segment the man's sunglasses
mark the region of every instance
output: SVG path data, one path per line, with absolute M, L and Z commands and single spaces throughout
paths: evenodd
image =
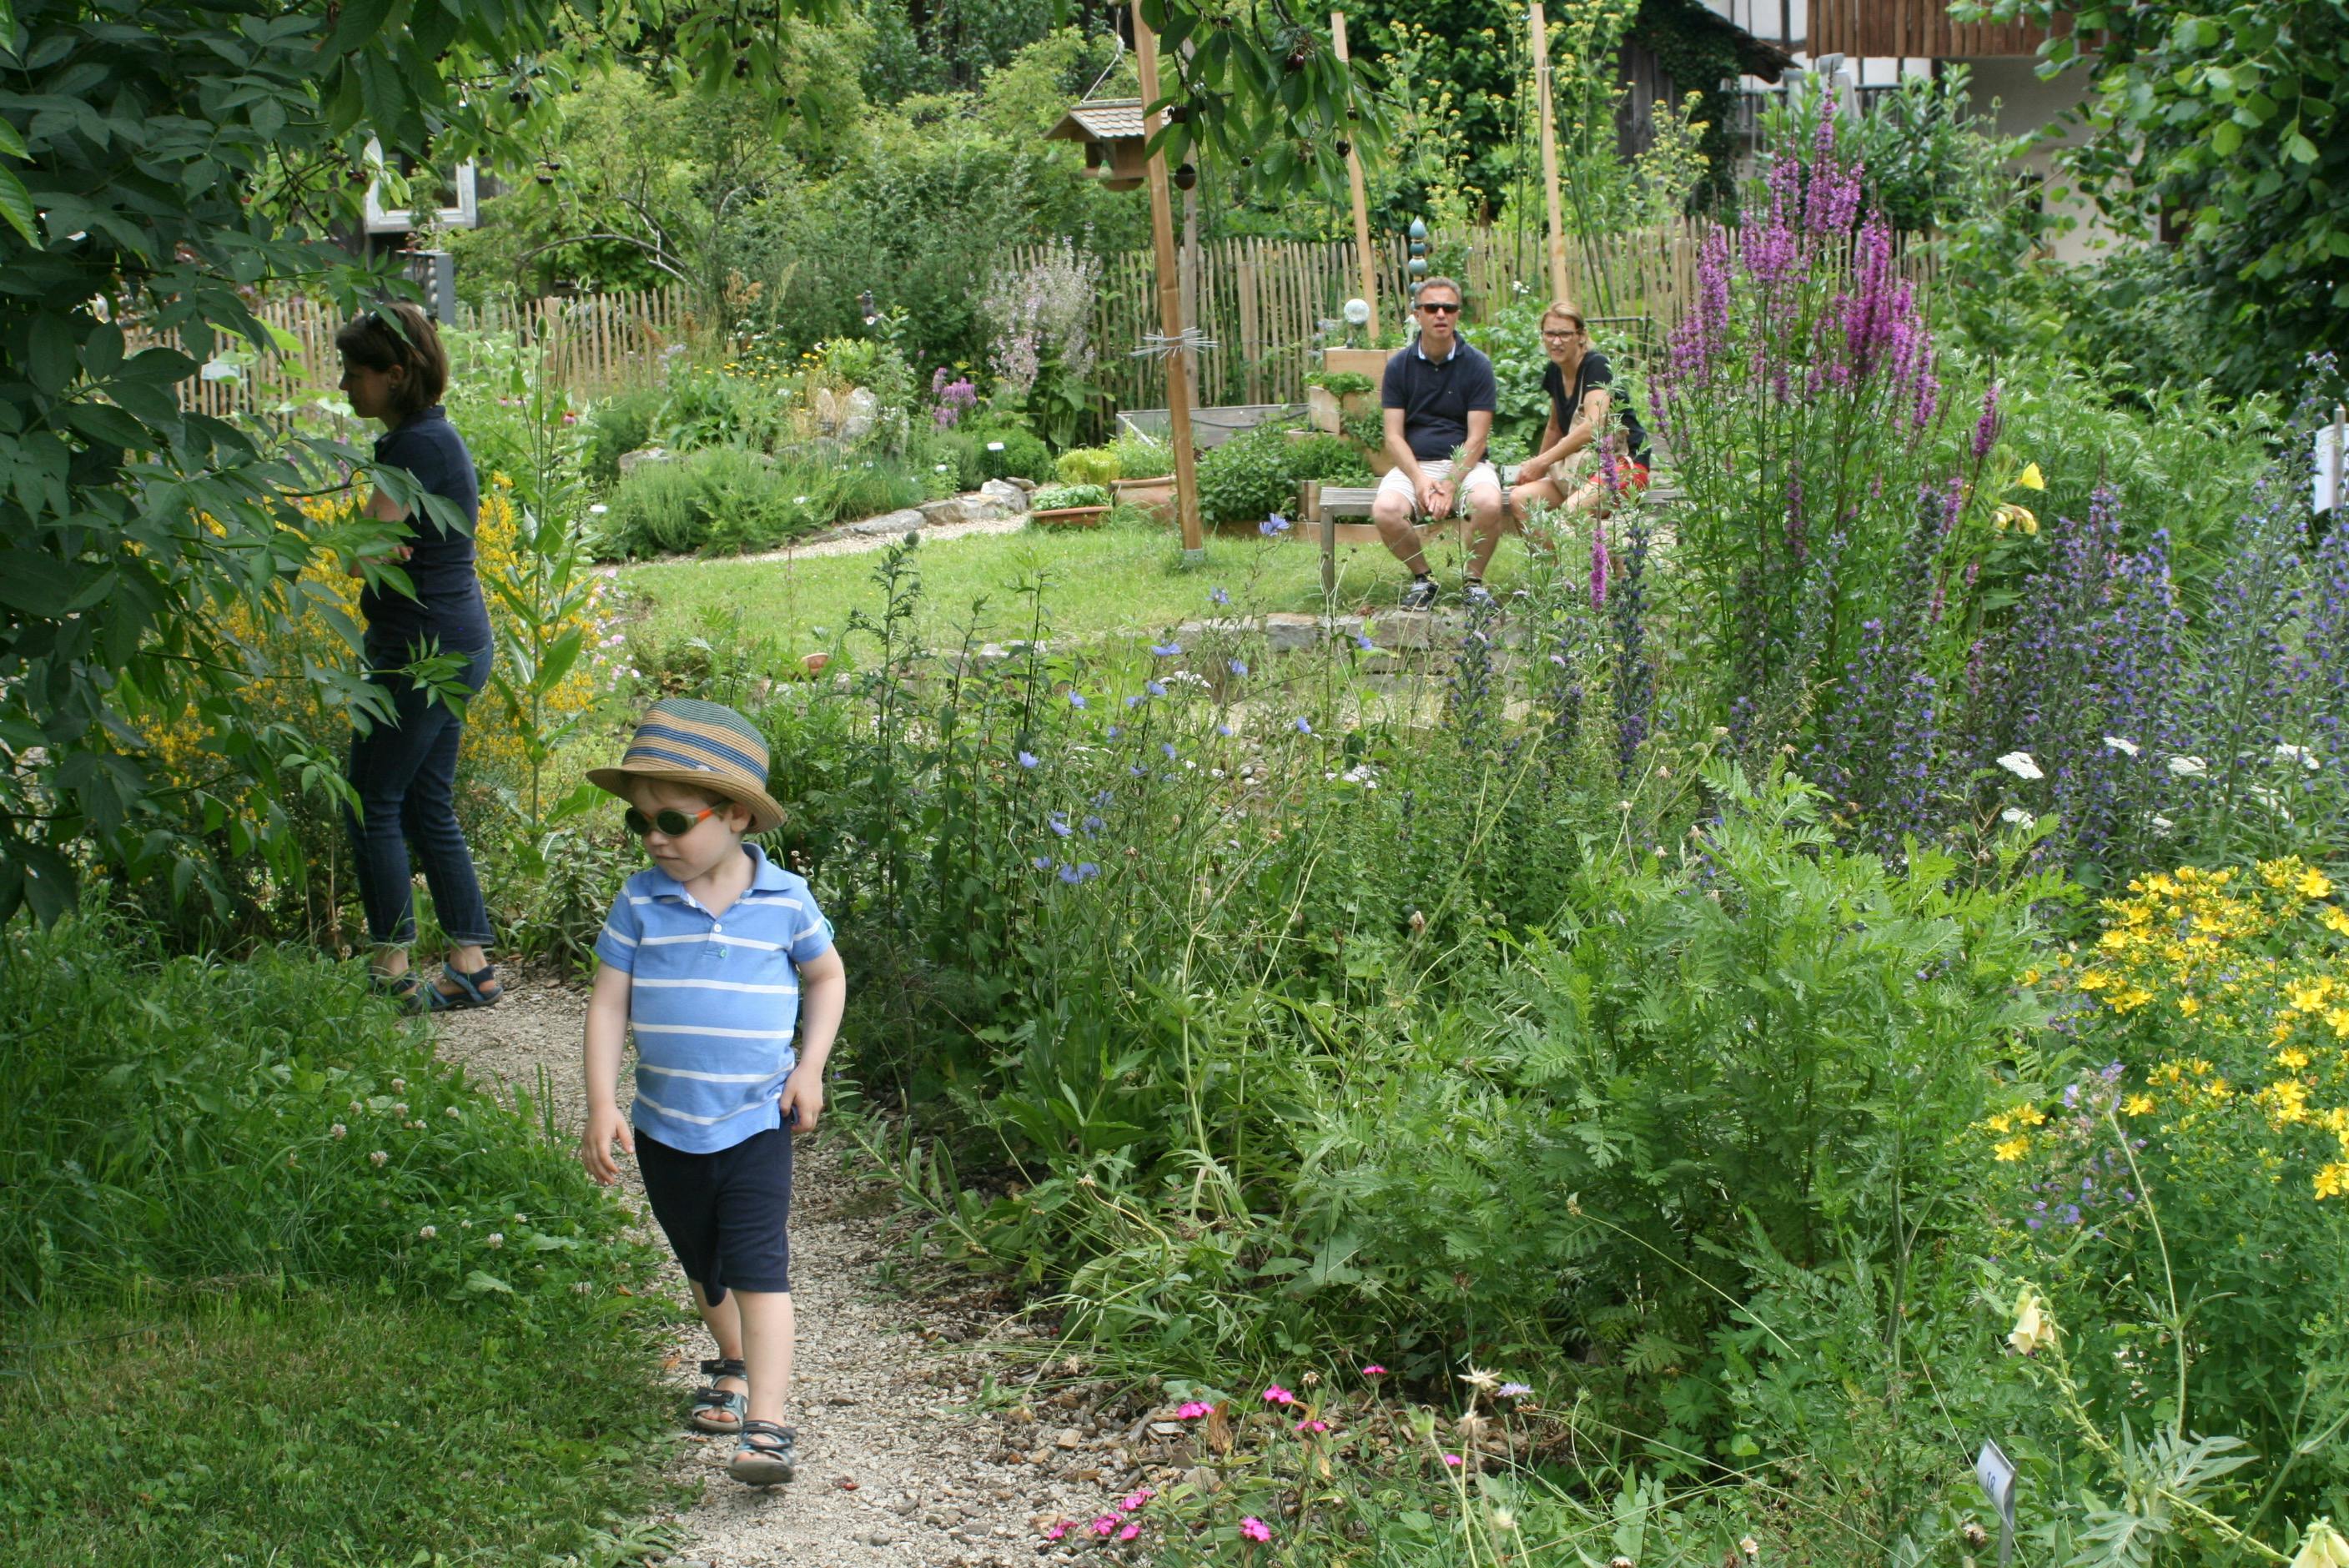
M 665 836 L 674 839 L 684 836 L 703 820 L 718 813 L 721 808 L 713 805 L 691 815 L 673 809 L 663 809 L 648 817 L 637 808 L 630 807 L 624 813 L 624 823 L 631 832 L 640 837 L 647 835 L 657 828 Z
M 1423 312 L 1449 314 L 1457 314 L 1462 307 L 1458 303 L 1436 302 L 1423 302 L 1417 307 Z

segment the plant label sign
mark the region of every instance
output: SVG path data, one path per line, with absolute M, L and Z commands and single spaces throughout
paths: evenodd
M 2314 432 L 2313 459 L 2313 511 L 2320 513 L 2339 511 L 2344 509 L 2344 440 L 2349 432 L 2337 407 L 2335 422 Z
M 1983 1492 L 1998 1511 L 2002 1522 L 2000 1560 L 2002 1568 L 2011 1559 L 2014 1537 L 2016 1468 L 1993 1439 L 1986 1439 L 1976 1460 L 1975 1472 Z

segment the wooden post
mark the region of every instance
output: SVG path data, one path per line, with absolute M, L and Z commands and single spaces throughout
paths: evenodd
M 1547 253 L 1553 302 L 1565 302 L 1579 310 L 1568 289 L 1551 92 L 1551 71 L 1547 49 L 1546 19 L 1541 0 L 1531 0 L 1529 17 L 1540 139 L 1544 193 L 1547 223 Z
M 1189 355 L 1176 353 L 1164 356 L 1179 528 L 1185 558 L 1189 563 L 1205 561 L 1192 432 Z M 1168 170 L 1163 151 L 1154 151 L 1146 158 L 1162 335 L 1177 338 L 1183 331 L 1180 275 L 1176 259 Z M 1152 107 L 1161 97 L 1156 40 L 1143 16 L 1142 0 L 1133 0 L 1133 14 L 1138 75 L 1145 108 L 1144 139 L 1155 136 L 1164 122 L 1164 115 Z
M 1371 242 L 1364 179 L 1360 156 L 1350 141 L 1346 154 L 1361 295 L 1369 307 L 1368 344 L 1377 346 L 1381 332 L 1375 263 Z M 1332 10 L 1330 18 L 1336 58 L 1343 65 L 1350 61 L 1343 11 Z
M 1335 521 L 1324 515 L 1320 503 L 1321 481 L 1314 480 L 1299 480 L 1299 523 L 1318 529 L 1320 555 L 1320 580 L 1326 614 L 1330 607 L 1329 602 L 1334 597 L 1336 583 Z

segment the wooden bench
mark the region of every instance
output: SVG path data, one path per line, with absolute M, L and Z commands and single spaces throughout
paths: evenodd
M 1334 593 L 1336 583 L 1336 547 L 1339 542 L 1364 545 L 1381 542 L 1374 523 L 1343 520 L 1370 518 L 1378 488 L 1324 485 L 1320 480 L 1300 480 L 1295 531 L 1299 537 L 1316 538 L 1321 548 L 1321 579 L 1324 593 Z M 1682 492 L 1676 484 L 1668 482 L 1652 484 L 1638 495 L 1637 505 L 1652 512 L 1662 512 L 1678 500 Z M 1453 521 L 1464 556 L 1472 547 L 1471 521 L 1464 512 Z M 1423 523 L 1419 531 L 1423 541 L 1438 524 Z

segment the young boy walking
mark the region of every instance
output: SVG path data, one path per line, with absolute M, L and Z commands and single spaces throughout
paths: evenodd
M 618 767 L 590 770 L 590 781 L 629 802 L 625 820 L 643 840 L 654 864 L 626 882 L 603 928 L 585 1040 L 587 1117 L 579 1154 L 590 1174 L 607 1186 L 618 1179 L 611 1144 L 637 1158 L 651 1208 L 682 1267 L 719 1350 L 693 1407 L 693 1426 L 739 1440 L 728 1473 L 750 1486 L 789 1481 L 794 1473 L 794 1431 L 781 1424 L 792 1370 L 794 1331 L 787 1231 L 794 1133 L 812 1130 L 822 1111 L 823 1071 L 843 1014 L 847 981 L 828 925 L 805 883 L 743 840 L 778 826 L 783 812 L 767 792 L 768 748 L 754 725 L 724 705 L 674 697 L 657 702 L 640 723 Z M 638 1057 L 632 1127 L 617 1109 L 616 1082 L 625 1034 L 634 1029 Z

